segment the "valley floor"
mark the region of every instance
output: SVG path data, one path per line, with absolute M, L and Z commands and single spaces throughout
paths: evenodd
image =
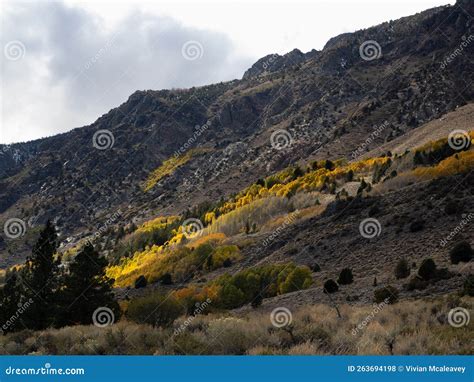
M 362 306 L 339 305 L 340 319 L 334 307 L 321 304 L 307 306 L 294 311 L 281 307 L 268 311 L 264 306 L 245 312 L 202 314 L 179 318 L 168 328 L 156 328 L 146 325 L 140 325 L 123 320 L 107 327 L 87 326 L 75 326 L 36 332 L 25 330 L 0 337 L 0 354 L 138 354 L 162 355 L 171 354 L 210 355 L 214 354 L 245 355 L 283 354 L 294 355 L 305 354 L 336 355 L 445 354 L 471 354 L 474 337 L 474 325 L 469 315 L 474 305 L 474 297 L 461 297 L 453 294 L 433 299 L 406 300 L 392 305 L 382 303 Z

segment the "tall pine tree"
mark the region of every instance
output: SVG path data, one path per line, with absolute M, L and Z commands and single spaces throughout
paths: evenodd
M 24 325 L 15 321 L 16 322 L 11 322 L 11 318 L 15 316 L 19 308 L 22 304 L 24 300 L 24 296 L 21 289 L 21 286 L 18 279 L 18 275 L 16 269 L 11 271 L 8 271 L 5 277 L 6 282 L 2 289 L 0 289 L 0 332 L 4 333 L 16 330 L 23 329 Z
M 120 309 L 118 304 L 115 300 L 112 290 L 113 279 L 108 278 L 105 273 L 105 269 L 108 263 L 104 257 L 100 256 L 91 244 L 87 244 L 76 256 L 69 267 L 69 272 L 65 277 L 64 283 L 61 293 L 61 300 L 64 305 L 62 319 L 59 325 L 91 324 L 94 311 L 100 307 L 106 307 L 110 309 L 114 312 L 115 320 L 118 320 L 120 313 Z
M 56 299 L 59 286 L 59 269 L 60 259 L 56 253 L 58 246 L 56 230 L 52 223 L 48 221 L 32 250 L 32 254 L 28 259 L 21 273 L 21 278 L 26 299 L 31 298 L 34 302 L 32 305 L 22 316 L 26 326 L 32 329 L 43 329 L 52 325 L 58 313 L 58 305 Z

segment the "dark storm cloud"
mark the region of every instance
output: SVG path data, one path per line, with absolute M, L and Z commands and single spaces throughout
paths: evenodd
M 232 43 L 228 37 L 222 34 L 183 26 L 174 19 L 147 15 L 139 11 L 132 12 L 119 24 L 111 30 L 107 29 L 100 18 L 81 9 L 70 7 L 58 2 L 42 3 L 10 3 L 3 15 L 2 47 L 4 47 L 4 64 L 2 69 L 3 107 L 2 117 L 3 133 L 1 137 L 2 141 L 17 141 L 50 135 L 92 122 L 99 116 L 124 101 L 137 89 L 154 89 L 196 86 L 240 77 L 252 60 L 236 57 Z M 22 57 L 14 56 L 14 47 L 20 49 Z M 12 41 L 19 44 L 8 45 Z

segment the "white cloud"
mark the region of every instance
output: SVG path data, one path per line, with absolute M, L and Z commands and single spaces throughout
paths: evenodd
M 244 71 L 253 61 L 235 55 L 232 41 L 223 33 L 185 27 L 172 18 L 145 14 L 139 11 L 133 11 L 112 28 L 105 28 L 102 20 L 97 16 L 83 9 L 54 2 L 24 5 L 10 4 L 3 17 L 2 47 L 11 41 L 20 41 L 25 47 L 24 57 L 19 59 L 5 52 L 2 70 L 2 121 L 1 142 L 17 142 L 54 134 L 93 122 L 97 117 L 123 102 L 137 89 L 154 89 L 197 86 L 240 77 Z M 187 41 L 196 41 L 199 51 L 197 58 L 183 56 L 182 47 Z
M 344 32 L 353 31 L 449 2 L 454 0 L 243 0 L 205 0 L 194 2 L 187 0 L 64 0 L 67 2 L 4 2 L 0 11 L 3 23 L 1 37 L 2 48 L 10 41 L 19 39 L 26 47 L 25 57 L 16 61 L 3 60 L 0 76 L 2 99 L 0 142 L 16 142 L 50 135 L 90 123 L 102 114 L 126 100 L 137 89 L 157 89 L 201 85 L 241 77 L 244 71 L 259 58 L 270 53 L 283 54 L 296 48 L 305 52 L 314 48 L 321 49 L 328 39 Z M 181 51 L 183 44 L 190 40 L 198 41 L 203 47 L 203 57 L 193 61 L 184 59 Z

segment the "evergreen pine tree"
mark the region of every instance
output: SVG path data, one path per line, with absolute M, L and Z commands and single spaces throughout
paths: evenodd
M 69 272 L 65 277 L 64 284 L 61 294 L 61 301 L 65 308 L 60 325 L 87 324 L 91 325 L 94 311 L 100 307 L 107 307 L 113 311 L 115 320 L 118 320 L 120 312 L 119 305 L 115 300 L 112 290 L 113 279 L 108 278 L 105 273 L 105 269 L 107 265 L 107 260 L 98 253 L 91 244 L 87 244 L 76 256 L 69 267 Z
M 56 293 L 58 288 L 59 268 L 60 259 L 55 259 L 56 250 L 58 246 L 57 241 L 57 235 L 54 227 L 52 223 L 48 221 L 32 250 L 32 254 L 27 260 L 21 276 L 27 301 L 30 297 L 34 302 L 32 305 L 22 316 L 26 326 L 31 329 L 43 329 L 49 327 L 57 314 L 57 310 Z
M 0 333 L 4 333 L 25 328 L 22 324 L 17 323 L 13 326 L 6 325 L 12 316 L 14 316 L 21 305 L 24 299 L 18 279 L 18 277 L 16 270 L 6 273 L 6 282 L 2 289 L 0 289 L 0 322 L 2 326 L 0 328 Z

